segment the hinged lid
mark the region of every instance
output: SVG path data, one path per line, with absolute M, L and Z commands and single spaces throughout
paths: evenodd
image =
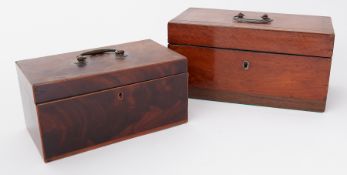
M 38 58 L 26 60 L 18 61 L 16 63 L 27 79 L 32 84 L 35 102 L 40 103 L 88 93 L 107 89 L 125 85 L 187 72 L 187 62 L 185 57 L 166 48 L 151 40 L 145 40 L 118 45 L 103 47 L 105 53 L 95 53 L 80 54 L 87 51 L 93 51 L 94 49 Z M 116 51 L 116 53 L 107 51 Z M 123 54 L 121 50 L 125 50 Z
M 332 56 L 334 41 L 334 33 L 330 17 L 317 16 L 297 15 L 253 12 L 210 9 L 190 8 L 169 22 L 168 27 L 168 39 L 170 44 L 191 45 L 211 47 L 269 52 L 311 56 L 328 57 Z

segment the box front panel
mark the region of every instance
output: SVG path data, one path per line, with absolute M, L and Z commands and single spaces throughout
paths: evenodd
M 42 130 L 42 135 L 46 161 L 52 160 L 106 143 L 109 143 L 133 137 L 151 131 L 167 127 L 187 121 L 187 73 L 184 73 L 159 79 L 133 84 L 126 86 L 102 91 L 61 100 L 41 104 L 37 106 Z
M 324 111 L 329 79 L 331 59 L 315 57 L 298 56 L 279 54 L 262 53 L 258 52 L 211 48 L 191 46 L 169 45 L 170 48 L 184 55 L 188 58 L 189 81 L 189 97 L 235 102 L 298 109 L 317 111 Z

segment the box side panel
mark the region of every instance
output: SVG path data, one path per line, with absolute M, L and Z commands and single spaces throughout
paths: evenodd
M 32 86 L 26 78 L 22 71 L 21 70 L 18 66 L 16 66 L 18 77 L 20 90 L 22 101 L 23 108 L 26 125 L 27 128 L 35 144 L 39 150 L 41 155 L 43 154 L 41 139 L 39 123 L 35 104 L 33 94 L 33 90 Z
M 43 138 L 43 142 L 46 152 L 46 161 L 49 161 L 110 143 L 122 140 L 160 129 L 186 122 L 187 118 L 188 93 L 187 90 L 187 73 L 180 74 L 125 86 L 56 101 L 39 104 L 38 107 L 39 115 L 42 126 Z
M 168 40 L 170 44 L 204 46 L 218 48 L 225 48 L 247 50 L 266 52 L 281 53 L 299 55 L 325 57 L 330 58 L 333 52 L 334 38 L 334 34 L 303 33 L 299 32 L 278 31 L 258 29 L 225 27 L 221 26 L 205 25 L 199 25 L 180 23 L 168 23 Z
M 170 48 L 184 55 L 188 58 L 189 81 L 189 97 L 234 102 L 240 103 L 253 104 L 277 107 L 298 109 L 314 111 L 324 111 L 328 89 L 331 59 L 312 57 L 277 54 L 263 53 L 223 49 L 216 49 L 201 47 L 189 46 L 169 45 Z M 247 62 L 247 68 L 244 66 Z

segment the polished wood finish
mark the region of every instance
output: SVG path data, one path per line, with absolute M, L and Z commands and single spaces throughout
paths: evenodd
M 112 48 L 125 50 L 125 52 L 128 56 L 124 58 L 117 58 L 114 53 L 109 53 L 87 57 L 87 62 L 85 66 L 78 66 L 76 58 L 79 54 L 92 49 L 38 58 L 19 61 L 17 63 L 18 67 L 22 70 L 29 82 L 33 85 L 34 97 L 36 103 L 40 103 L 88 93 L 138 82 L 150 80 L 163 77 L 170 75 L 182 73 L 187 71 L 186 60 L 182 55 L 177 54 L 161 45 L 151 40 L 140 41 L 118 45 L 107 46 L 101 48 Z
M 331 60 L 322 58 L 277 54 L 255 52 L 235 50 L 220 49 L 192 46 L 169 45 L 169 48 L 188 57 L 189 85 L 189 97 L 232 102 L 287 108 L 317 111 L 324 111 L 328 87 Z M 244 61 L 249 61 L 249 69 L 245 70 L 243 66 Z
M 269 24 L 260 24 L 238 23 L 233 20 L 233 16 L 237 15 L 241 11 L 210 9 L 190 8 L 168 23 L 168 39 L 170 44 L 192 45 L 223 48 L 228 48 L 248 50 L 303 55 L 325 57 L 331 57 L 333 52 L 334 38 L 334 32 L 330 17 L 301 15 L 295 15 L 272 13 L 266 13 L 274 20 Z M 243 11 L 247 18 L 259 18 L 265 13 L 261 12 L 251 12 Z
M 179 122 L 187 121 L 187 73 L 181 74 L 144 82 L 93 93 L 56 101 L 40 104 L 37 106 L 39 115 L 39 120 L 42 127 L 42 136 L 45 153 L 45 159 L 48 161 L 64 154 L 96 145 L 105 142 L 135 135 L 138 133 Z
M 87 62 L 82 67 L 75 64 L 76 56 L 83 51 L 16 62 L 26 122 L 29 131 L 34 141 L 42 154 L 43 158 L 47 162 L 112 143 L 127 139 L 187 122 L 188 86 L 187 62 L 185 57 L 150 40 L 145 40 L 121 45 L 111 46 L 117 49 L 124 49 L 129 56 L 122 58 L 117 58 L 110 53 L 88 57 Z
M 22 103 L 25 120 L 26 126 L 33 140 L 41 155 L 43 156 L 43 152 L 41 140 L 41 134 L 36 107 L 33 95 L 33 91 L 31 83 L 27 80 L 21 69 L 18 68 L 20 67 L 16 67 L 18 75 L 19 86 L 22 99 Z
M 210 9 L 190 8 L 172 20 L 168 24 L 168 34 L 169 48 L 188 57 L 189 85 L 189 97 L 195 98 L 251 104 L 322 112 L 325 110 L 334 40 L 334 32 L 330 17 L 267 13 L 273 21 L 269 24 L 238 23 L 232 19 L 241 11 Z M 249 12 L 243 11 L 247 18 L 260 18 L 265 12 Z M 245 62 L 250 63 L 248 68 L 243 67 Z

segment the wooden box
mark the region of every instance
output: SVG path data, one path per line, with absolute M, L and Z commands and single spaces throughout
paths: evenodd
M 330 17 L 280 14 L 274 13 L 265 13 L 211 9 L 190 8 L 172 20 L 168 24 L 168 36 L 169 48 L 187 57 L 188 61 L 189 83 L 189 97 L 249 104 L 314 111 L 321 111 L 325 110 L 334 40 L 334 33 Z
M 94 50 L 74 52 L 63 54 L 19 61 L 16 62 L 27 128 L 46 162 L 115 142 L 187 122 L 187 103 L 188 97 L 187 62 L 185 57 L 173 51 L 150 40 L 144 40 L 124 44 L 105 47 Z

